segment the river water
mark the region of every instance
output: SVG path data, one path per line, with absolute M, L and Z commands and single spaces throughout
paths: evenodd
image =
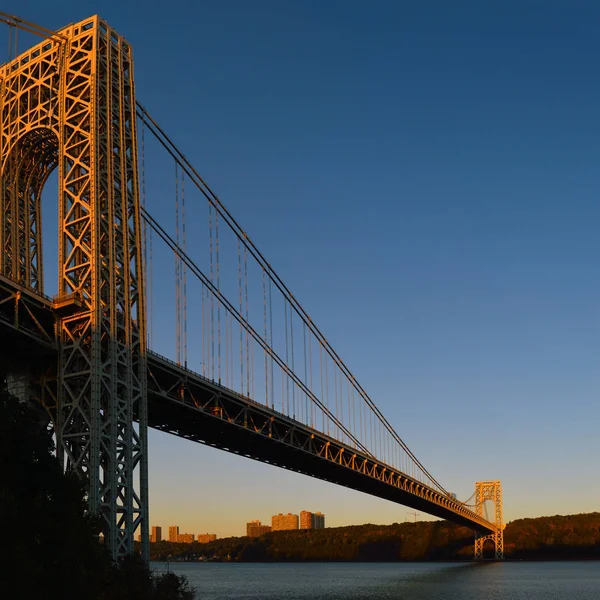
M 452 600 L 600 600 L 600 561 L 582 562 L 438 563 L 185 563 L 170 563 L 168 567 L 173 572 L 185 575 L 197 591 L 197 600 Z M 159 572 L 167 569 L 166 563 L 153 563 L 152 568 Z

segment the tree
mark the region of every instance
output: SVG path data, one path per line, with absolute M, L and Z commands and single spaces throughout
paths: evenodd
M 0 377 L 0 527 L 5 541 L 0 546 L 0 598 L 48 600 L 120 600 L 192 600 L 195 594 L 185 579 L 172 574 L 153 578 L 146 564 L 138 557 L 129 556 L 115 565 L 99 541 L 99 519 L 86 515 L 84 490 L 80 480 L 73 474 L 65 474 L 53 453 L 54 446 L 51 435 L 38 411 L 8 393 L 4 381 Z
M 0 390 L 0 462 L 2 473 L 0 477 L 0 527 L 7 543 L 0 546 L 0 563 L 2 567 L 0 578 L 0 597 L 73 598 L 90 597 L 100 583 L 98 576 L 108 565 L 108 557 L 98 542 L 98 523 L 85 515 L 82 486 L 74 475 L 65 475 L 53 454 L 53 444 L 51 435 L 35 411 L 9 394 L 3 384 Z

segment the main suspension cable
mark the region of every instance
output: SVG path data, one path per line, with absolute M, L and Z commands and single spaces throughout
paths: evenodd
M 428 480 L 443 493 L 448 493 L 426 469 L 398 434 L 348 368 L 337 353 L 329 344 L 324 336 L 262 254 L 224 205 L 220 201 L 184 155 L 174 144 L 142 105 L 138 101 L 137 105 L 139 118 L 146 120 L 148 126 L 159 142 L 182 166 L 190 178 L 205 197 L 220 213 L 223 218 L 250 254 L 266 271 L 269 277 L 280 291 L 289 301 L 299 316 L 307 325 L 312 333 L 322 342 L 324 350 L 332 359 L 336 365 L 352 383 L 364 401 L 389 433 Z

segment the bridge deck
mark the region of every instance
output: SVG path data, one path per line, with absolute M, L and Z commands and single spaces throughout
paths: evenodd
M 373 495 L 458 523 L 485 534 L 494 533 L 494 525 L 476 514 L 459 502 L 366 454 L 274 410 L 221 386 L 154 353 L 148 352 L 148 400 L 149 426 L 187 439 Z M 11 358 L 26 354 L 40 363 L 55 361 L 54 323 L 60 307 L 52 300 L 23 288 L 0 275 L 0 359 L 7 365 Z

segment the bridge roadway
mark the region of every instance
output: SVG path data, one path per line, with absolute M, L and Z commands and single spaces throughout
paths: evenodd
M 383 498 L 468 527 L 485 535 L 495 532 L 494 525 L 451 497 L 422 483 L 378 460 L 321 432 L 190 371 L 153 352 L 147 352 L 149 426 L 177 436 Z M 54 326 L 57 315 L 77 312 L 80 305 L 75 296 L 58 302 L 25 289 L 0 274 L 0 363 L 17 372 L 27 362 L 39 373 L 53 368 L 56 363 L 56 346 Z

